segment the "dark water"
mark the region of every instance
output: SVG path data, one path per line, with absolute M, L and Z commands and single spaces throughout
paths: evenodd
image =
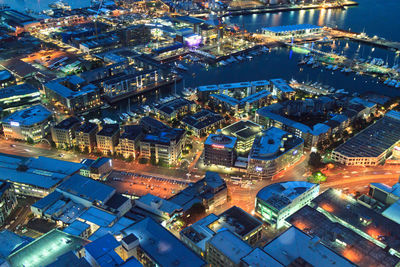
M 32 10 L 36 12 L 39 12 L 43 10 L 49 9 L 49 4 L 56 1 L 57 0 L 0 0 L 0 4 L 6 4 L 10 6 L 12 8 L 21 11 L 28 9 Z M 86 7 L 90 6 L 91 1 L 89 0 L 65 0 L 64 2 L 68 3 L 72 8 L 77 8 Z

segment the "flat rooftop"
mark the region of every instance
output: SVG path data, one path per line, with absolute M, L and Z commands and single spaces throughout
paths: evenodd
M 89 133 L 95 129 L 99 128 L 98 127 L 95 123 L 86 122 L 82 124 L 82 125 L 77 128 L 76 132 Z
M 295 31 L 300 31 L 311 30 L 322 29 L 322 27 L 316 25 L 306 24 L 299 24 L 295 25 L 285 25 L 281 26 L 267 27 L 261 29 L 264 31 L 268 31 L 278 33 L 290 32 Z
M 327 266 L 334 267 L 338 266 L 343 267 L 347 266 L 349 267 L 353 267 L 357 266 L 342 256 L 338 254 L 320 242 L 320 238 L 310 236 L 295 227 L 291 227 L 268 243 L 263 249 L 268 254 L 285 266 Z M 310 265 L 300 265 L 294 264 L 301 258 Z
M 11 114 L 3 119 L 3 123 L 7 123 L 11 125 L 12 126 L 31 126 L 37 123 L 40 123 L 48 119 L 52 116 L 52 112 L 48 110 L 48 109 L 41 105 L 34 105 L 34 106 L 21 110 L 15 112 Z
M 65 98 L 71 99 L 86 94 L 94 92 L 99 90 L 95 85 L 89 84 L 85 85 L 85 80 L 75 75 L 71 75 L 73 76 L 68 76 L 61 78 L 56 79 L 44 84 L 47 89 L 52 91 Z
M 253 138 L 261 132 L 262 128 L 263 127 L 249 120 L 242 120 L 237 122 L 236 122 L 222 129 L 222 133 L 236 137 L 240 140 L 241 139 Z
M 302 181 L 290 181 L 288 182 L 275 183 L 267 186 L 260 190 L 257 194 L 257 198 L 263 201 L 274 208 L 279 211 L 287 206 L 299 196 L 305 192 L 309 190 L 315 186 L 320 186 L 313 183 Z
M 225 148 L 232 149 L 235 147 L 237 140 L 237 138 L 235 137 L 219 134 L 210 134 L 207 138 L 204 144 L 204 145 L 208 145 L 217 148 Z
M 336 148 L 334 151 L 348 157 L 377 157 L 386 152 L 387 150 L 400 141 L 400 112 L 391 112 L 390 114 L 386 115 L 375 123 L 371 125 Z
M 0 90 L 0 99 L 4 99 L 12 97 L 18 98 L 16 97 L 22 97 L 28 95 L 40 95 L 40 92 L 35 88 L 29 84 L 23 83 L 25 84 L 23 84 L 12 86 L 7 87 Z
M 11 254 L 8 259 L 12 266 L 45 266 L 50 264 L 57 260 L 57 258 L 70 251 L 74 251 L 81 248 L 89 242 L 81 238 L 68 234 L 57 229 L 54 229 L 25 246 L 17 251 Z
M 188 106 L 193 105 L 194 103 L 194 102 L 187 100 L 183 98 L 176 98 L 169 101 L 159 105 L 157 108 L 160 111 L 166 114 L 170 115 L 182 108 Z
M 60 129 L 67 130 L 76 125 L 81 123 L 80 122 L 79 119 L 75 117 L 70 117 L 66 119 L 65 119 L 53 127 L 56 129 Z
M 155 261 L 158 265 L 166 267 L 188 266 L 189 265 L 194 267 L 201 266 L 205 266 L 206 262 L 199 256 L 185 245 L 170 232 L 152 219 L 148 217 L 134 224 L 123 231 L 124 236 L 127 236 L 131 234 L 135 235 L 139 240 L 139 245 L 141 249 Z
M 192 115 L 185 116 L 181 121 L 182 122 L 193 128 L 198 129 L 202 129 L 211 125 L 213 125 L 218 122 L 220 122 L 224 120 L 223 116 L 206 109 L 202 109 L 202 110 Z
M 286 219 L 287 222 L 312 236 L 319 238 L 321 243 L 359 266 L 395 266 L 400 260 L 400 259 L 381 248 L 357 233 L 352 229 L 346 227 L 315 209 L 310 206 L 305 206 Z
M 105 124 L 101 130 L 95 135 L 100 136 L 105 136 L 110 137 L 114 135 L 115 134 L 120 131 L 120 129 L 119 124 Z

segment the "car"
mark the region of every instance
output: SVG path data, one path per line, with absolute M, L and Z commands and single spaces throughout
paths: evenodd
M 11 144 L 10 147 L 16 147 L 16 145 L 15 144 Z
M 62 158 L 64 157 L 64 154 L 60 153 L 58 156 Z

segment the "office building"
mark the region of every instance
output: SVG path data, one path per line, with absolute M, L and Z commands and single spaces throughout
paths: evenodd
M 83 79 L 75 75 L 74 75 L 53 80 L 43 85 L 46 96 L 54 106 L 59 107 L 63 110 L 72 114 L 77 114 L 85 112 L 85 111 L 99 107 L 102 103 L 100 97 L 100 89 L 95 86 L 91 84 L 86 83 Z
M 257 193 L 255 207 L 255 212 L 262 220 L 267 222 L 272 226 L 278 229 L 285 226 L 285 219 L 304 206 L 310 203 L 319 193 L 319 185 L 307 182 L 299 181 L 294 181 L 292 182 L 285 182 L 272 184 L 263 188 Z
M 135 159 L 139 156 L 140 150 L 140 142 L 144 136 L 144 132 L 142 127 L 138 125 L 129 125 L 124 127 L 123 128 L 123 132 L 119 138 L 118 151 L 123 157 L 127 159 L 130 158 L 134 160 Z
M 18 203 L 15 193 L 11 183 L 0 181 L 0 226 L 1 228 L 4 224 L 7 218 L 16 207 Z
M 256 136 L 260 135 L 263 127 L 249 120 L 241 120 L 234 123 L 222 129 L 221 128 L 221 133 L 225 135 L 232 136 L 237 138 L 237 144 L 236 151 L 240 154 L 245 154 L 249 152 L 253 144 L 254 140 Z
M 52 139 L 58 148 L 68 148 L 72 147 L 75 143 L 75 132 L 77 128 L 81 125 L 80 120 L 75 117 L 70 117 L 53 126 L 51 128 Z
M 172 128 L 163 130 L 157 134 L 146 134 L 143 138 L 140 143 L 140 151 L 141 157 L 146 158 L 155 163 L 158 163 L 172 165 L 176 165 L 181 157 L 183 149 L 185 144 L 186 136 L 185 130 L 181 129 Z
M 195 114 L 185 116 L 180 122 L 189 130 L 193 132 L 193 134 L 199 137 L 208 134 L 206 133 L 214 129 L 218 129 L 225 120 L 221 115 L 213 112 L 207 109 L 203 109 Z
M 285 80 L 281 79 L 272 79 L 270 80 L 272 87 L 272 94 L 278 97 L 278 99 L 292 99 L 294 96 L 296 92 L 295 91 Z
M 249 177 L 259 179 L 271 179 L 276 174 L 297 162 L 303 155 L 303 141 L 301 138 L 275 127 L 270 127 L 270 128 L 262 132 L 262 134 L 256 137 L 248 157 L 248 162 L 247 173 Z
M 206 262 L 199 256 L 187 247 L 178 239 L 166 229 L 149 217 L 139 221 L 122 231 L 124 238 L 122 242 L 126 257 L 133 256 L 145 266 L 159 266 L 170 267 L 189 266 L 197 267 L 206 266 Z
M 104 155 L 108 155 L 113 154 L 117 152 L 117 146 L 119 141 L 120 133 L 120 129 L 119 124 L 104 124 L 102 129 L 96 134 L 96 138 L 97 148 L 98 152 L 100 152 Z
M 235 234 L 228 230 L 222 230 L 215 235 L 209 240 L 206 243 L 206 256 L 207 262 L 214 266 L 230 266 L 241 267 L 241 259 L 247 255 L 252 251 L 252 247 L 242 240 Z
M 12 86 L 7 87 L 0 90 L 0 108 L 1 114 L 13 113 L 18 110 L 26 108 L 40 103 L 40 92 L 35 88 L 30 85 L 25 83 L 23 84 Z
M 234 165 L 236 158 L 236 148 L 237 138 L 220 134 L 210 134 L 206 140 L 204 144 L 204 164 L 209 165 L 218 165 L 227 167 L 231 167 Z
M 349 166 L 375 166 L 382 163 L 391 155 L 394 148 L 399 145 L 400 137 L 400 112 L 394 111 L 390 111 L 382 118 L 345 142 L 332 151 L 332 159 L 337 162 Z
M 50 131 L 50 123 L 52 119 L 52 113 L 42 105 L 34 105 L 32 107 L 17 111 L 6 117 L 2 120 L 2 124 L 5 138 L 7 138 L 37 142 L 44 138 Z
M 149 193 L 135 200 L 135 205 L 140 208 L 145 210 L 158 216 L 164 221 L 169 221 L 176 217 L 181 215 L 182 211 L 182 207 L 181 207 L 175 203 L 168 200 L 163 199 Z
M 95 160 L 91 159 L 84 159 L 80 162 L 83 166 L 80 171 L 80 174 L 87 177 L 98 180 L 98 179 L 103 180 L 105 179 L 107 175 L 111 172 L 113 167 L 112 160 L 111 158 L 104 157 L 100 157 Z
M 170 129 L 171 128 L 160 121 L 151 117 L 147 116 L 143 117 L 142 117 L 139 124 L 143 129 L 145 132 L 152 133 L 157 133 L 161 131 Z
M 277 267 L 281 267 L 285 266 L 261 249 L 259 248 L 255 248 L 254 250 L 247 255 L 241 259 L 241 266 L 245 267 L 260 266 Z
M 218 216 L 212 213 L 187 227 L 180 232 L 180 236 L 181 240 L 197 253 L 203 257 L 205 257 L 206 251 L 206 243 L 209 240 L 219 232 L 225 229 L 229 230 L 241 239 L 251 245 L 255 245 L 262 237 L 262 222 L 252 216 L 234 205 L 233 207 L 220 214 Z
M 79 146 L 80 150 L 88 153 L 92 153 L 96 147 L 96 135 L 99 129 L 97 124 L 92 123 L 88 122 L 85 122 L 77 128 L 75 132 L 76 140 L 76 144 Z
M 227 186 L 225 181 L 221 178 L 219 174 L 215 172 L 207 171 L 203 179 L 201 179 L 195 183 L 191 186 L 187 187 L 169 199 L 168 200 L 177 204 L 183 208 L 183 212 L 189 211 L 192 206 L 197 203 L 201 204 L 207 209 L 211 210 L 227 202 Z

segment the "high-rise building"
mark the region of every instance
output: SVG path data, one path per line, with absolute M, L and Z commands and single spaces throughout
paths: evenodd
M 66 119 L 55 125 L 51 127 L 52 138 L 57 147 L 70 147 L 74 145 L 75 133 L 76 129 L 80 126 L 80 121 L 75 117 L 70 117 Z
M 218 134 L 210 134 L 206 140 L 204 144 L 204 163 L 207 165 L 218 165 L 222 166 L 231 167 L 234 165 L 236 158 L 236 150 L 235 152 L 236 146 L 237 138 L 229 136 Z

